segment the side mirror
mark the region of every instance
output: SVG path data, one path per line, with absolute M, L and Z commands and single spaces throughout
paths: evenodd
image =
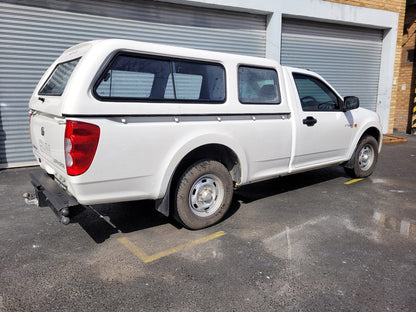
M 351 110 L 355 109 L 359 107 L 359 98 L 354 96 L 346 96 L 344 99 L 343 111 L 345 112 Z

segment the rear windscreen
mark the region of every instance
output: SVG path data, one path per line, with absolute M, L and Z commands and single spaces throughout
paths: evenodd
M 58 64 L 46 82 L 39 91 L 39 95 L 49 95 L 60 96 L 63 92 L 70 77 L 73 71 L 80 59 L 80 58 Z

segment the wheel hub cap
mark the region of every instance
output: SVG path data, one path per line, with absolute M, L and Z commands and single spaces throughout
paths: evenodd
M 210 205 L 209 204 L 213 201 L 214 196 L 213 195 L 213 191 L 216 191 L 209 188 L 205 188 L 202 192 L 199 193 L 198 198 L 198 202 L 199 202 Z
M 195 181 L 190 190 L 189 197 L 189 203 L 190 207 L 195 214 L 199 216 L 204 217 L 211 215 L 217 211 L 221 204 L 223 196 L 221 189 L 222 185 L 221 181 L 214 175 L 205 175 Z
M 372 165 L 374 157 L 374 153 L 372 147 L 369 145 L 364 145 L 359 154 L 359 158 L 358 160 L 360 169 L 363 170 L 368 170 Z

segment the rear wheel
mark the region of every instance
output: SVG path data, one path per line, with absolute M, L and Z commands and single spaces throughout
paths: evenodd
M 364 136 L 359 142 L 355 151 L 353 155 L 354 160 L 351 168 L 345 168 L 346 173 L 355 178 L 362 178 L 370 176 L 373 172 L 378 159 L 378 143 L 376 139 L 372 136 Z
M 177 185 L 174 200 L 175 218 L 186 227 L 192 229 L 201 229 L 212 225 L 221 220 L 227 211 L 231 203 L 233 192 L 233 183 L 230 174 L 223 164 L 212 160 L 204 160 L 194 164 L 187 169 L 179 179 Z

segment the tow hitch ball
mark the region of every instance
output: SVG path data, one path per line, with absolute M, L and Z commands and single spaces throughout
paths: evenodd
M 39 201 L 35 194 L 25 193 L 24 192 L 23 197 L 25 200 L 26 204 L 30 205 L 34 205 L 39 206 Z
M 62 224 L 67 225 L 70 223 L 69 213 L 69 209 L 68 208 L 64 208 L 59 211 L 52 209 L 55 213 Z M 39 200 L 35 193 L 31 194 L 32 193 L 25 193 L 24 192 L 23 197 L 27 205 L 35 205 L 39 207 L 44 205 L 40 205 Z

